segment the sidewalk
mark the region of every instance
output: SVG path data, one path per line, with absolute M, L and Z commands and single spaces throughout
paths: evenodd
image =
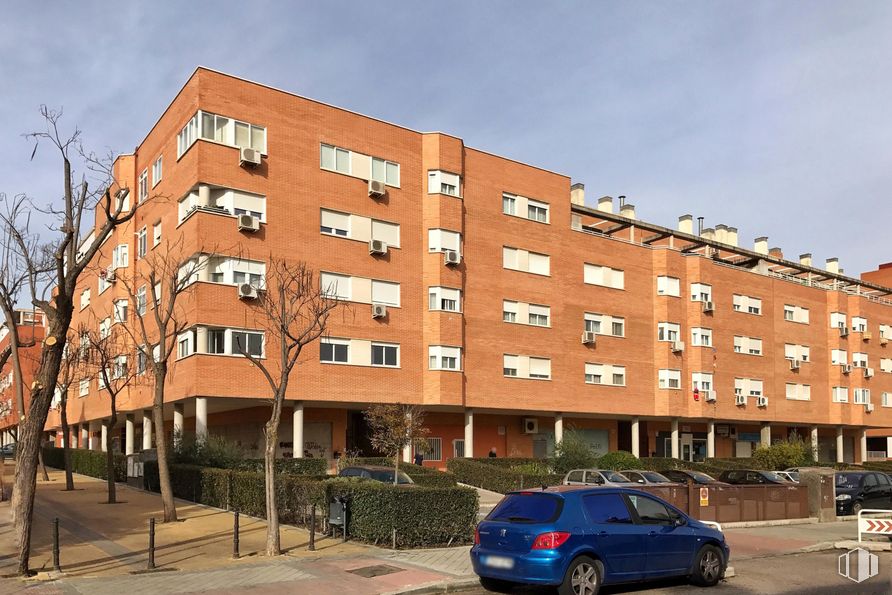
M 723 530 L 731 549 L 731 561 L 795 553 L 833 549 L 835 542 L 848 539 L 857 539 L 857 524 L 851 520 L 832 523 L 813 523 L 790 525 L 727 529 Z

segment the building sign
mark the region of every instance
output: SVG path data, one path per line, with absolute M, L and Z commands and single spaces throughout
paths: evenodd
M 709 505 L 709 489 L 706 487 L 700 487 L 700 506 L 705 507 Z

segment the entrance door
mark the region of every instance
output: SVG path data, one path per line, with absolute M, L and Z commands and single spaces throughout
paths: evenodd
M 681 459 L 688 461 L 693 462 L 694 458 L 694 447 L 693 434 L 685 433 L 681 435 Z

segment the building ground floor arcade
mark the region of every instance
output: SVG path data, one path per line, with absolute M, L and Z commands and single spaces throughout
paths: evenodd
M 729 458 L 750 456 L 755 447 L 795 435 L 811 443 L 822 461 L 859 462 L 878 457 L 877 451 L 890 452 L 862 427 L 821 425 L 816 426 L 775 422 L 752 422 L 662 417 L 612 417 L 564 413 L 425 407 L 425 424 L 429 431 L 429 446 L 424 465 L 443 468 L 449 458 L 466 456 L 485 457 L 493 448 L 499 457 L 548 457 L 567 431 L 574 430 L 599 453 L 622 449 L 643 457 L 670 457 L 696 461 L 710 457 Z M 166 404 L 164 429 L 154 428 L 150 410 L 139 410 L 121 413 L 112 431 L 113 449 L 128 454 L 152 448 L 161 431 L 171 441 L 175 435 L 218 436 L 240 447 L 250 458 L 263 456 L 263 427 L 269 416 L 269 407 L 249 399 L 199 397 Z M 373 455 L 363 414 L 364 403 L 287 402 L 280 425 L 278 451 L 280 458 L 307 457 L 334 459 L 346 452 Z M 103 419 L 70 419 L 69 446 L 103 451 L 109 426 Z M 60 426 L 51 419 L 47 426 L 48 438 L 61 447 L 64 439 Z M 2 432 L 2 441 L 12 441 L 11 431 Z M 407 461 L 414 457 L 411 448 L 402 454 Z

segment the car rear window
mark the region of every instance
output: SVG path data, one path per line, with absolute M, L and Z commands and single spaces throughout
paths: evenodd
M 847 489 L 859 488 L 862 476 L 860 474 L 850 473 L 837 473 L 835 479 L 836 487 Z
M 602 471 L 602 473 L 608 481 L 616 483 L 627 483 L 631 480 L 625 476 L 617 472 L 609 471 Z
M 492 511 L 488 516 L 486 520 L 526 523 L 545 523 L 555 521 L 560 514 L 563 504 L 563 499 L 553 494 L 529 492 L 507 494 Z
M 631 515 L 625 502 L 620 494 L 596 494 L 583 497 L 583 501 L 586 513 L 591 523 L 597 524 L 610 523 L 632 523 Z
M 663 483 L 670 482 L 668 478 L 661 474 L 656 472 L 644 472 L 644 476 L 645 476 L 647 480 L 653 483 Z

